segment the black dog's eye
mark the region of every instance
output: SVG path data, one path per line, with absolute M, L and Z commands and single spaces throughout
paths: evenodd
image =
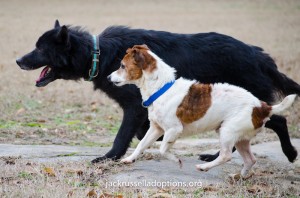
M 125 65 L 123 64 L 121 64 L 120 68 L 123 69 L 125 69 Z

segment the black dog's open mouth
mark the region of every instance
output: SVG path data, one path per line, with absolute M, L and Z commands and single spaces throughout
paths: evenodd
M 54 73 L 52 71 L 51 67 L 47 66 L 41 71 L 41 73 L 39 77 L 36 81 L 36 85 L 37 87 L 41 87 L 45 86 L 54 80 Z

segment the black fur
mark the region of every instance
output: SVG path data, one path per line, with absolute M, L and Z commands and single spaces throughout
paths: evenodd
M 104 156 L 92 161 L 98 162 L 108 158 L 118 159 L 124 155 L 132 139 L 135 135 L 140 139 L 144 136 L 149 126 L 149 122 L 147 118 L 147 110 L 141 106 L 141 96 L 137 88 L 132 85 L 127 85 L 120 88 L 107 81 L 107 76 L 118 68 L 127 48 L 141 44 L 145 44 L 168 64 L 176 68 L 178 77 L 182 76 L 191 79 L 196 79 L 203 83 L 225 82 L 243 87 L 251 92 L 261 100 L 271 103 L 275 101 L 274 94 L 278 93 L 284 96 L 293 93 L 300 95 L 300 86 L 295 82 L 279 72 L 275 63 L 261 48 L 249 45 L 228 36 L 216 33 L 182 34 L 177 34 L 161 31 L 138 29 L 132 29 L 121 26 L 114 26 L 107 29 L 99 35 L 99 40 L 101 53 L 100 58 L 100 73 L 93 81 L 95 89 L 100 89 L 120 105 L 124 112 L 123 120 L 111 150 Z M 77 27 L 61 26 L 56 21 L 55 28 L 43 34 L 39 39 L 36 45 L 36 49 L 32 52 L 17 60 L 18 65 L 23 69 L 29 70 L 38 68 L 47 65 L 51 68 L 50 72 L 37 82 L 37 86 L 44 86 L 57 79 L 64 79 L 77 80 L 88 77 L 88 72 L 91 66 L 92 36 L 87 32 Z M 290 161 L 294 161 L 298 153 L 290 142 L 285 118 L 278 116 L 273 116 L 265 126 L 272 129 L 278 134 L 283 151 Z M 212 161 L 217 155 L 204 155 L 206 161 Z

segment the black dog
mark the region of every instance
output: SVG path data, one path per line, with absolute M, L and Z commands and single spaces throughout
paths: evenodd
M 271 103 L 275 101 L 274 95 L 281 95 L 300 94 L 300 86 L 295 82 L 279 72 L 272 58 L 263 52 L 261 48 L 249 45 L 228 36 L 216 33 L 182 34 L 176 34 L 167 32 L 138 29 L 132 29 L 120 26 L 106 28 L 98 37 L 100 48 L 99 68 L 97 69 L 98 75 L 92 79 L 95 89 L 100 89 L 121 106 L 124 112 L 123 121 L 114 142 L 113 147 L 106 155 L 93 160 L 94 164 L 107 158 L 118 159 L 124 155 L 132 139 L 136 135 L 138 139 L 143 138 L 149 126 L 149 122 L 147 118 L 147 110 L 141 106 L 141 95 L 135 86 L 116 87 L 105 78 L 120 66 L 120 61 L 129 47 L 140 44 L 146 44 L 153 52 L 157 54 L 168 64 L 176 68 L 178 77 L 182 76 L 191 79 L 196 79 L 203 83 L 225 82 L 243 87 L 248 90 L 261 100 Z M 31 70 L 46 66 L 42 71 L 40 77 L 36 83 L 36 87 L 44 86 L 57 79 L 75 80 L 90 78 L 90 70 L 92 66 L 93 37 L 87 32 L 78 27 L 62 26 L 56 21 L 54 29 L 46 32 L 39 38 L 33 51 L 17 60 L 17 64 L 24 70 Z M 266 127 L 272 129 L 278 134 L 283 151 L 289 160 L 293 162 L 297 156 L 297 152 L 291 144 L 285 118 L 274 114 L 266 124 Z M 201 155 L 200 160 L 211 161 L 217 157 L 218 153 L 214 155 Z

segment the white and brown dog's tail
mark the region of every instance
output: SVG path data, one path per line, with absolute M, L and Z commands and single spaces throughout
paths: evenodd
M 291 95 L 290 95 L 284 98 L 282 102 L 276 105 L 271 106 L 265 103 L 266 102 L 261 102 L 261 106 L 259 107 L 255 107 L 253 108 L 252 117 L 252 122 L 255 129 L 257 129 L 263 126 L 264 123 L 274 114 L 278 114 L 282 113 L 285 109 L 289 108 L 293 103 L 297 95 L 295 94 Z
M 291 94 L 293 95 L 289 95 L 284 98 L 282 102 L 276 105 L 273 105 L 272 107 L 272 111 L 271 109 L 270 115 L 277 114 L 279 114 L 286 109 L 290 107 L 293 103 L 297 95 L 295 94 Z

